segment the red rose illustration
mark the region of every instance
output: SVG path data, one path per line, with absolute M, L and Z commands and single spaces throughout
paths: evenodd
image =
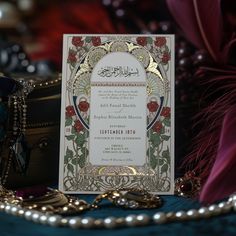
M 83 126 L 79 120 L 76 120 L 75 123 L 74 127 L 75 129 L 78 133 L 83 130 L 84 127 Z
M 159 121 L 157 121 L 152 128 L 155 132 L 160 133 L 162 128 L 163 127 L 161 122 Z
M 137 39 L 136 40 L 139 45 L 146 46 L 147 44 L 147 38 L 145 37 L 137 37 Z
M 75 115 L 75 111 L 73 106 L 67 106 L 66 109 L 66 115 L 67 117 L 71 117 Z
M 86 101 L 80 101 L 78 105 L 79 110 L 83 112 L 86 112 L 89 108 L 89 103 Z
M 159 106 L 157 102 L 156 101 L 152 101 L 148 103 L 147 106 L 148 110 L 151 112 L 156 112 Z
M 93 46 L 97 46 L 101 45 L 101 38 L 99 37 L 92 37 L 92 42 Z
M 77 59 L 76 56 L 76 52 L 72 50 L 69 51 L 68 60 L 67 58 L 68 63 L 75 63 Z
M 166 117 L 170 117 L 170 109 L 171 111 L 170 107 L 164 107 L 162 111 L 161 112 L 161 116 Z
M 162 61 L 164 64 L 168 63 L 168 62 L 170 59 L 170 53 L 168 52 L 164 52 L 162 57 Z
M 72 44 L 77 47 L 80 46 L 80 47 L 83 46 L 84 42 L 82 39 L 82 37 L 74 36 L 72 39 Z
M 156 37 L 155 45 L 158 47 L 161 47 L 165 45 L 166 43 L 166 38 L 164 37 Z

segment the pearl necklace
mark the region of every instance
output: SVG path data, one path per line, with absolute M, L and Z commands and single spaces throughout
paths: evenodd
M 108 229 L 122 227 L 126 227 L 143 226 L 151 224 L 161 224 L 180 221 L 184 221 L 207 218 L 227 213 L 233 210 L 236 211 L 236 194 L 234 194 L 229 197 L 227 201 L 223 201 L 217 204 L 214 204 L 207 207 L 202 207 L 198 209 L 191 209 L 187 211 L 169 212 L 166 213 L 162 212 L 158 212 L 151 216 L 144 214 L 134 215 L 136 214 L 129 215 L 125 217 L 115 217 L 111 216 L 103 219 L 101 218 L 96 219 L 89 217 L 63 217 L 59 215 L 53 214 L 46 214 L 39 211 L 26 209 L 26 208 L 12 204 L 0 202 L 0 211 L 4 211 L 9 214 L 17 216 L 23 217 L 27 220 L 43 224 L 57 227 L 84 228 L 88 229 L 97 228 L 106 228 Z

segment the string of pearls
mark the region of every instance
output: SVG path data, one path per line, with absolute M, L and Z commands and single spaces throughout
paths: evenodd
M 18 216 L 23 217 L 27 220 L 39 223 L 56 227 L 84 228 L 86 229 L 97 228 L 105 228 L 109 229 L 112 228 L 123 227 L 144 226 L 150 224 L 161 224 L 178 221 L 183 221 L 207 218 L 227 213 L 233 210 L 236 211 L 236 194 L 234 194 L 229 197 L 227 201 L 220 202 L 219 204 L 214 204 L 206 207 L 202 207 L 198 209 L 191 209 L 187 211 L 169 212 L 168 213 L 160 212 L 155 213 L 153 216 L 149 216 L 146 214 L 133 215 L 129 215 L 125 217 L 119 217 L 119 218 L 111 216 L 104 219 L 100 218 L 96 219 L 89 217 L 63 217 L 59 215 L 54 215 L 48 214 L 33 210 L 31 210 L 12 204 L 0 202 L 0 211 L 4 211 L 9 214 Z

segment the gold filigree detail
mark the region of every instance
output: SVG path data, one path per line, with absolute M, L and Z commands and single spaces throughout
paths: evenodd
M 85 59 L 84 63 L 82 63 L 81 62 L 79 71 L 80 75 L 82 73 L 86 73 L 84 72 L 90 71 L 90 66 L 89 68 L 88 60 Z M 76 75 L 77 77 L 77 74 Z
M 143 48 L 140 47 L 133 49 L 131 52 L 132 55 L 136 57 L 138 61 L 139 61 L 143 64 L 144 68 L 147 68 L 149 66 L 150 60 L 150 54 Z
M 110 51 L 113 52 L 128 52 L 129 50 L 129 49 L 126 42 L 122 41 L 115 41 L 114 43 L 113 41 L 110 45 Z
M 95 68 L 94 67 L 100 59 L 102 59 L 107 53 L 107 49 L 104 48 L 106 47 L 96 47 L 92 49 L 91 49 L 88 54 L 87 56 L 88 64 L 91 68 Z
M 130 53 L 133 49 L 142 48 L 139 46 L 135 45 L 132 43 L 128 43 L 128 49 Z
M 88 72 L 83 73 L 77 74 L 73 84 L 73 95 L 77 95 L 77 96 L 81 95 L 85 95 L 86 97 L 90 95 L 91 86 L 90 85 L 90 80 L 91 74 Z
M 161 97 L 165 95 L 165 84 L 164 82 L 157 74 L 152 72 L 148 72 L 147 75 L 147 92 L 148 96 L 159 96 Z

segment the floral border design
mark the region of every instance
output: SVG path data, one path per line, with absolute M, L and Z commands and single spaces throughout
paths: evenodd
M 69 47 L 67 62 L 73 70 L 76 64 L 83 55 L 89 51 L 91 47 L 96 47 L 102 45 L 102 41 L 101 36 L 73 36 L 71 40 L 71 47 Z M 163 65 L 167 65 L 171 58 L 171 53 L 169 47 L 167 46 L 167 42 L 166 37 L 161 36 L 155 37 L 155 39 L 151 38 L 153 37 L 141 36 L 143 37 L 137 37 L 135 43 L 145 48 L 153 54 L 153 56 L 157 62 L 162 64 Z M 119 37 L 114 37 L 115 40 L 119 39 Z M 125 40 L 125 37 L 124 39 L 121 40 Z

